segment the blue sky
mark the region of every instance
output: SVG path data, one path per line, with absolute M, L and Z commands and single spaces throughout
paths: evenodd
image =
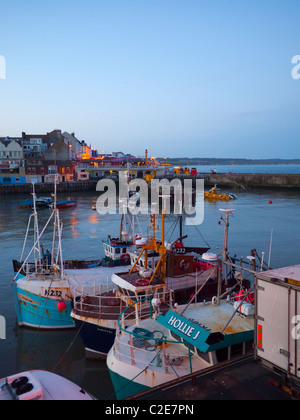
M 188 157 L 299 158 L 300 108 L 300 81 L 292 78 L 292 57 L 300 54 L 300 1 L 248 0 L 84 0 L 1 0 L 0 53 L 6 60 L 6 80 L 0 80 L 0 135 L 19 136 L 23 130 L 29 133 L 43 133 L 56 129 L 73 132 L 102 152 L 122 151 L 139 155 L 147 148 L 152 156 Z

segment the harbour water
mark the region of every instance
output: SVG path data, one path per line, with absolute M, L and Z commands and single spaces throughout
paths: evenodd
M 207 173 L 211 172 L 211 169 L 216 169 L 217 173 L 226 173 L 231 172 L 231 173 L 268 174 L 300 174 L 300 165 L 294 164 L 287 164 L 265 165 L 259 164 L 261 165 L 237 165 L 206 165 L 196 166 L 198 172 L 203 173 Z M 186 166 L 191 166 L 190 164 Z
M 109 400 L 114 398 L 112 385 L 104 361 L 89 361 L 84 358 L 84 349 L 76 330 L 57 332 L 48 332 L 19 328 L 16 322 L 15 308 L 10 284 L 13 278 L 12 260 L 20 257 L 29 214 L 30 210 L 20 210 L 17 205 L 27 197 L 21 196 L 0 197 L 0 236 L 1 244 L 0 265 L 1 269 L 0 284 L 0 315 L 6 318 L 6 340 L 0 340 L 0 378 L 18 372 L 30 369 L 43 369 L 53 371 L 75 382 L 99 399 Z M 229 240 L 229 248 L 231 255 L 247 257 L 251 249 L 256 248 L 259 255 L 264 251 L 266 262 L 270 256 L 271 268 L 300 264 L 299 230 L 300 222 L 300 193 L 296 192 L 253 190 L 234 190 L 239 199 L 227 203 L 221 202 L 205 202 L 204 223 L 197 227 L 186 227 L 185 234 L 189 235 L 186 245 L 203 246 L 208 243 L 212 252 L 219 253 L 223 246 L 223 225 L 218 224 L 221 215 L 220 208 L 235 208 L 234 215 L 230 221 Z M 91 208 L 98 198 L 96 193 L 80 193 L 69 196 L 61 195 L 59 199 L 71 198 L 78 201 L 77 207 L 61 211 L 61 217 L 64 225 L 63 238 L 63 246 L 64 258 L 81 259 L 96 259 L 104 256 L 102 241 L 106 239 L 108 234 L 118 236 L 120 221 L 120 215 L 109 215 L 101 216 Z M 175 217 L 170 215 L 167 219 L 167 239 L 177 239 L 178 231 L 174 230 Z M 39 211 L 40 226 L 43 226 L 50 214 L 49 209 Z M 43 240 L 45 249 L 51 245 L 52 233 L 50 229 Z M 138 218 L 143 228 L 148 225 L 148 216 L 142 216 Z

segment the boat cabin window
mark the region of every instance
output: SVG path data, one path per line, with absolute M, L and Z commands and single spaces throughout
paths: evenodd
M 125 248 L 123 248 L 123 251 L 122 251 L 124 255 L 127 251 L 127 249 Z
M 120 254 L 121 251 L 120 248 L 115 248 L 115 254 Z

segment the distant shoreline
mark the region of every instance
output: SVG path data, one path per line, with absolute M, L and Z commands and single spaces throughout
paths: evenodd
M 300 165 L 300 159 L 253 159 L 217 158 L 193 158 L 184 157 L 180 158 L 158 158 L 158 160 L 163 161 L 168 164 L 184 166 L 182 165 L 193 165 L 197 166 L 204 165 L 202 166 L 234 165 Z

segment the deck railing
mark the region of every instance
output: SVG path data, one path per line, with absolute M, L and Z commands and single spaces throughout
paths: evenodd
M 133 294 L 129 295 L 126 295 L 118 290 L 117 286 L 108 281 L 107 284 L 81 285 L 73 290 L 74 308 L 73 310 L 75 314 L 87 318 L 113 320 L 117 320 L 124 309 L 127 308 L 127 315 L 128 319 L 136 318 L 143 319 L 150 317 L 152 314 L 151 309 L 147 301 L 148 295 L 145 295 L 142 291 L 138 296 Z M 159 299 L 163 302 L 172 305 L 173 292 L 171 290 L 168 292 L 156 293 L 155 298 Z M 137 302 L 140 298 L 143 302 Z
M 146 370 L 162 369 L 166 374 L 172 373 L 179 377 L 183 375 L 179 371 L 187 373 L 191 370 L 191 354 L 190 349 L 185 347 L 181 341 L 177 341 L 168 337 L 161 331 L 152 331 L 145 329 L 139 327 L 139 317 L 133 318 L 130 309 L 136 309 L 137 305 L 140 306 L 148 307 L 149 318 L 156 317 L 160 311 L 166 311 L 172 307 L 167 305 L 155 312 L 155 305 L 158 310 L 157 302 L 150 298 L 146 297 L 130 306 L 121 313 L 119 318 L 115 341 L 113 349 L 115 357 L 120 360 L 133 366 L 137 366 Z M 180 344 L 181 350 L 174 351 L 174 346 L 170 352 L 170 344 Z M 128 340 L 124 340 L 124 335 L 128 336 Z M 174 292 L 170 291 L 170 298 Z

